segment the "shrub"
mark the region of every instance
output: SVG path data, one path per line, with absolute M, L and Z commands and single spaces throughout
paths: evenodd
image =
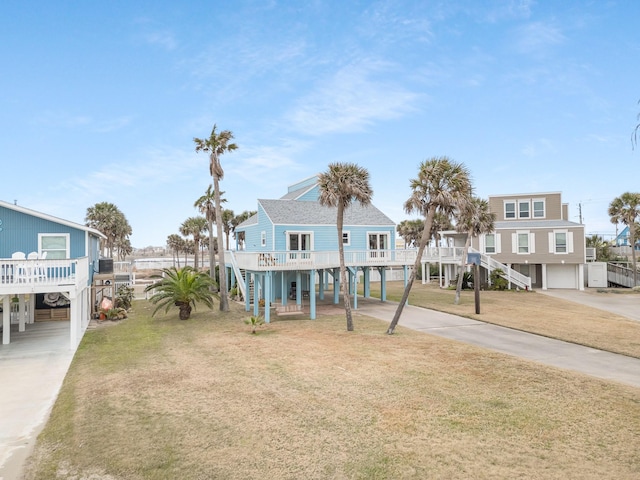
M 505 274 L 502 269 L 496 269 L 491 272 L 490 277 L 491 283 L 492 285 L 492 289 L 497 290 L 505 290 L 508 285 L 508 281 L 501 276 Z

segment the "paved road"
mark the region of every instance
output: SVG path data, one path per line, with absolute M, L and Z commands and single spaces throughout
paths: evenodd
M 640 388 L 640 359 L 619 355 L 519 331 L 449 314 L 408 305 L 403 311 L 399 325 L 427 333 L 467 343 L 552 366 L 575 371 L 603 379 L 616 381 Z M 398 304 L 391 302 L 381 302 L 377 300 L 364 300 L 358 299 L 358 312 L 390 322 Z

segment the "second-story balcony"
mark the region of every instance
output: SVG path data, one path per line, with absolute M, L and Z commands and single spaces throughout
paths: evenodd
M 60 290 L 64 287 L 74 287 L 87 285 L 89 272 L 87 257 L 72 259 L 36 259 L 32 260 L 18 259 L 0 259 L 0 294 L 39 293 L 44 293 L 54 290 Z
M 286 251 L 254 252 L 238 251 L 228 252 L 234 257 L 237 268 L 255 271 L 299 270 L 338 268 L 340 264 L 338 251 L 297 251 Z M 394 250 L 374 250 L 356 251 L 348 250 L 344 252 L 345 264 L 349 267 L 376 266 L 397 267 L 415 264 L 418 249 L 396 249 Z M 465 249 L 456 247 L 431 247 L 424 250 L 422 262 L 459 263 Z

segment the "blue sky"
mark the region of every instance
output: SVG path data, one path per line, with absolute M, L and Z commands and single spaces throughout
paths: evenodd
M 222 158 L 226 207 L 238 212 L 256 208 L 256 198 L 280 198 L 289 184 L 326 170 L 330 162 L 354 162 L 369 169 L 374 194 L 373 203 L 397 222 L 409 218 L 401 209 L 420 161 L 444 154 L 470 168 L 477 195 L 561 191 L 575 222 L 581 205 L 587 233 L 613 234 L 616 230 L 607 217 L 608 202 L 625 191 L 640 191 L 640 147 L 633 151 L 630 137 L 640 111 L 640 36 L 638 32 L 640 1 L 339 1 L 173 1 L 47 2 L 7 0 L 0 7 L 0 157 L 2 165 L 0 199 L 83 224 L 87 207 L 103 201 L 114 202 L 131 222 L 133 246 L 163 245 L 184 219 L 197 213 L 192 204 L 210 184 L 207 156 L 195 153 L 193 137 L 208 137 L 213 123 L 234 133 L 239 150 Z

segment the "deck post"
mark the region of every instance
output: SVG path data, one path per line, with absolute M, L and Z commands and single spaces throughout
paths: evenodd
M 2 344 L 10 344 L 10 295 L 5 295 L 3 298 L 3 314 L 2 312 L 3 327 Z
M 264 296 L 264 315 L 265 323 L 270 323 L 270 313 L 271 299 L 271 295 L 272 287 L 271 289 L 272 279 L 272 271 L 267 271 L 265 275 Z
M 370 267 L 364 267 L 363 269 L 364 281 L 363 294 L 364 298 L 369 298 L 370 296 Z
M 18 311 L 18 319 L 19 325 L 18 332 L 25 332 L 26 316 L 26 300 L 24 294 L 19 294 Z
M 380 274 L 381 280 L 381 301 L 386 301 L 386 269 L 383 267 L 379 267 Z
M 314 321 L 316 318 L 316 297 L 315 293 L 316 285 L 315 280 L 316 272 L 315 268 L 310 271 L 309 299 L 310 297 L 310 318 Z
M 250 285 L 251 277 L 253 274 L 248 271 L 246 271 L 245 278 L 245 311 L 250 311 Z M 255 295 L 255 290 L 254 292 L 254 297 Z
M 321 269 L 318 271 L 319 275 L 319 291 L 318 295 L 320 300 L 324 300 L 325 280 L 325 269 Z
M 339 304 L 340 284 L 340 277 L 339 268 L 334 268 L 333 271 L 333 276 L 334 298 L 334 304 Z

